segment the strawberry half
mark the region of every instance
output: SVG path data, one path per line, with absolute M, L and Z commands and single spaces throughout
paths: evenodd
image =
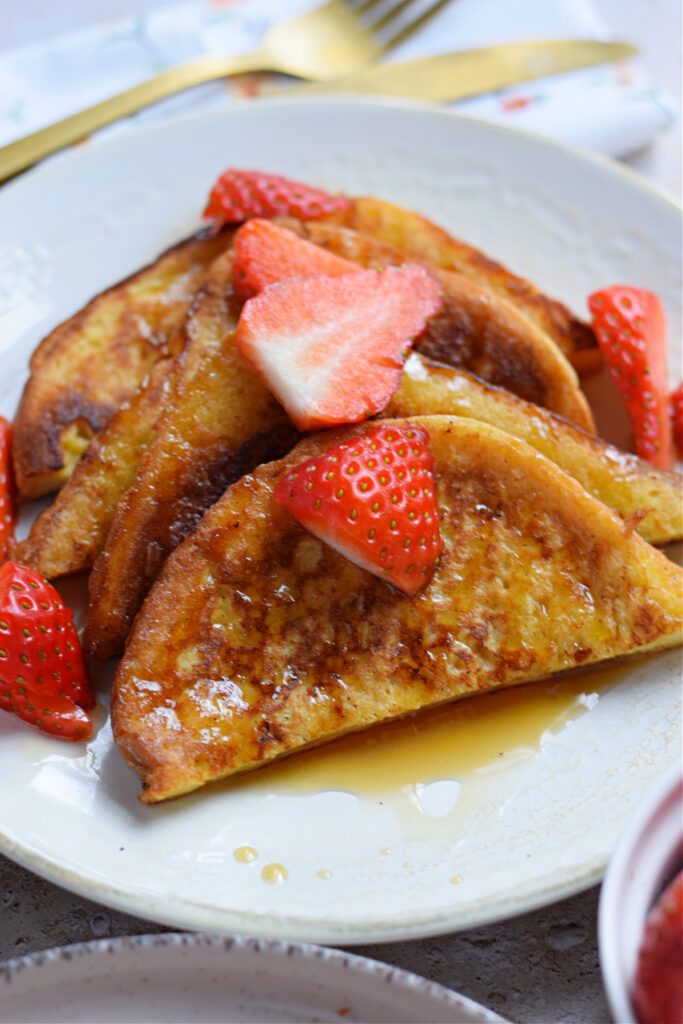
M 269 286 L 244 305 L 235 336 L 239 350 L 264 380 L 301 431 L 362 420 L 382 410 L 400 383 L 404 357 L 415 339 L 424 329 L 427 319 L 435 314 L 441 304 L 439 283 L 422 266 L 408 265 L 379 271 L 366 269 L 336 277 L 293 278 Z
M 25 721 L 48 733 L 70 740 L 86 740 L 92 732 L 92 721 L 84 709 L 91 708 L 96 701 L 85 672 L 80 644 L 73 623 L 72 613 L 64 604 L 56 590 L 33 569 L 15 562 L 6 562 L 0 569 L 0 708 L 13 712 Z
M 324 249 L 301 238 L 291 231 L 267 220 L 252 218 L 236 231 L 234 242 L 233 274 L 236 294 L 245 300 L 260 292 L 267 286 L 291 277 L 309 277 L 323 275 L 336 276 L 357 271 L 356 265 Z
M 408 596 L 414 596 L 431 578 L 443 548 L 439 530 L 439 515 L 435 497 L 432 456 L 428 448 L 429 434 L 423 427 L 411 425 L 400 426 L 383 424 L 372 428 L 361 436 L 335 445 L 320 457 L 307 460 L 280 480 L 274 491 L 274 499 L 287 510 L 307 529 L 356 564 L 391 583 Z
M 0 563 L 4 561 L 7 556 L 13 535 L 15 523 L 15 503 L 13 481 L 11 465 L 11 425 L 5 418 L 0 416 Z
M 623 398 L 631 421 L 637 454 L 662 468 L 670 467 L 672 459 L 672 441 L 668 402 L 668 387 L 666 345 L 666 325 L 663 309 L 656 295 L 649 291 L 626 286 L 614 286 L 590 295 L 587 303 L 593 315 L 593 327 L 609 368 Z
M 633 999 L 640 1024 L 672 1024 L 683 1021 L 683 873 L 681 871 L 660 897 L 655 906 L 648 916 L 639 955 L 633 993 Z
M 348 208 L 349 200 L 342 196 L 335 196 L 316 188 L 293 181 L 285 177 L 256 171 L 228 168 L 218 179 L 211 190 L 203 217 L 218 223 L 239 223 L 253 217 L 265 218 L 277 216 L 294 216 L 301 219 L 312 219 Z
M 683 459 L 683 381 L 678 387 L 670 396 L 670 410 L 673 436 L 679 457 Z

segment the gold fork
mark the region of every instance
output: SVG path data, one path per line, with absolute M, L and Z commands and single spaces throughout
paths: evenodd
M 384 0 L 368 0 L 353 8 L 344 0 L 329 0 L 325 4 L 290 20 L 272 26 L 265 35 L 258 52 L 228 57 L 204 56 L 170 69 L 149 80 L 54 124 L 0 148 L 0 182 L 8 178 L 48 155 L 78 141 L 100 128 L 185 89 L 214 79 L 250 71 L 276 71 L 312 81 L 330 80 L 349 74 L 374 61 L 419 28 L 449 0 L 438 0 L 412 20 L 402 23 L 396 32 L 387 39 L 384 33 L 398 17 L 406 12 L 414 0 L 400 0 L 372 21 L 373 9 Z

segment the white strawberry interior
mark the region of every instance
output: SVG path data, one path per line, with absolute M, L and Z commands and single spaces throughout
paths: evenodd
M 320 418 L 321 423 L 352 422 L 382 408 L 399 383 L 403 352 L 424 325 L 425 316 L 432 312 L 436 283 L 419 267 L 390 268 L 383 272 L 363 271 L 337 277 L 294 279 L 270 287 L 246 305 L 239 346 L 295 421 L 310 425 L 307 420 Z M 384 393 L 378 404 L 378 389 Z
M 343 539 L 331 529 L 327 529 L 324 524 L 316 522 L 314 526 L 307 522 L 306 527 L 323 541 L 352 563 L 383 579 L 391 581 L 392 573 L 387 573 L 352 543 L 345 544 Z

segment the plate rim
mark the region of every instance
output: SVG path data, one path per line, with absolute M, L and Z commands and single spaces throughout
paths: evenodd
M 598 854 L 587 869 L 578 864 L 570 878 L 560 885 L 541 880 L 533 892 L 522 900 L 513 896 L 500 900 L 487 912 L 490 901 L 483 897 L 469 904 L 468 909 L 455 920 L 447 915 L 436 919 L 433 910 L 417 920 L 411 915 L 412 925 L 401 918 L 369 918 L 352 926 L 336 924 L 330 926 L 318 919 L 251 913 L 248 923 L 241 911 L 215 909 L 194 899 L 177 899 L 166 893 L 163 899 L 89 879 L 52 861 L 44 855 L 10 840 L 0 830 L 0 852 L 22 867 L 73 893 L 114 910 L 173 928 L 190 929 L 224 935 L 240 932 L 244 937 L 315 944 L 331 947 L 340 944 L 351 946 L 415 940 L 457 933 L 476 927 L 483 927 L 529 913 L 583 892 L 601 883 L 610 859 L 610 853 Z
M 97 134 L 87 137 L 88 145 L 84 148 L 78 143 L 47 157 L 0 185 L 0 199 L 5 191 L 21 188 L 28 180 L 33 181 L 37 175 L 47 174 L 68 162 L 85 160 L 89 154 L 102 151 L 103 147 L 118 147 L 138 135 L 162 132 L 176 126 L 201 120 L 220 119 L 245 110 L 284 106 L 293 106 L 298 108 L 323 106 L 376 108 L 427 113 L 477 126 L 492 133 L 524 138 L 529 143 L 560 151 L 600 168 L 608 174 L 615 174 L 683 215 L 683 197 L 679 199 L 664 186 L 649 180 L 619 161 L 584 146 L 545 136 L 523 127 L 514 127 L 485 119 L 459 110 L 429 102 L 373 95 L 321 94 L 317 95 L 297 96 L 266 96 L 232 100 L 229 106 L 182 113 L 153 122 L 132 124 L 124 134 L 98 138 Z
M 25 954 L 0 962 L 0 979 L 11 985 L 13 974 L 22 977 L 38 976 L 41 968 L 62 962 L 75 963 L 84 958 L 105 956 L 107 962 L 128 949 L 144 956 L 149 950 L 167 949 L 171 955 L 178 950 L 188 948 L 222 950 L 226 956 L 237 951 L 256 956 L 264 954 L 272 961 L 297 956 L 304 960 L 327 961 L 342 970 L 349 969 L 354 976 L 362 975 L 418 995 L 441 1007 L 459 1011 L 464 1009 L 481 1024 L 507 1024 L 506 1020 L 482 1004 L 448 987 L 416 973 L 371 957 L 309 942 L 235 933 L 218 935 L 202 932 L 161 932 L 118 936 L 78 942 Z
M 275 919 L 269 915 L 266 929 L 258 915 L 252 915 L 253 932 L 240 911 L 215 910 L 197 901 L 173 898 L 169 912 L 169 893 L 161 900 L 122 886 L 109 886 L 62 866 L 27 845 L 19 843 L 0 830 L 0 851 L 23 867 L 76 894 L 122 912 L 144 916 L 149 920 L 178 927 L 215 929 L 224 934 L 237 930 L 248 935 L 266 935 L 284 939 L 305 938 L 314 942 L 356 944 L 423 938 L 486 925 L 526 913 L 579 893 L 601 882 L 610 856 L 606 851 L 569 871 L 563 884 L 549 883 L 547 879 L 538 879 L 534 890 L 522 898 L 510 897 L 487 911 L 488 897 L 471 903 L 467 912 L 456 917 L 441 917 L 433 910 L 411 926 L 402 918 L 385 921 L 381 928 L 373 920 L 351 927 L 338 924 L 330 928 L 316 920 L 310 928 L 306 920 L 288 915 Z M 485 135 L 521 137 L 532 148 L 556 150 L 581 163 L 591 165 L 607 176 L 615 176 L 662 205 L 670 216 L 682 214 L 680 203 L 664 189 L 645 180 L 634 171 L 597 153 L 525 130 L 491 122 L 454 110 L 423 102 L 374 97 L 321 95 L 312 97 L 280 96 L 237 101 L 224 108 L 189 112 L 149 124 L 134 124 L 127 133 L 97 140 L 87 148 L 76 147 L 30 169 L 0 188 L 0 202 L 5 194 L 17 195 L 25 188 L 40 186 L 42 179 L 107 152 L 115 152 L 142 135 L 167 133 L 199 121 L 218 122 L 258 110 L 286 107 L 304 111 L 308 108 L 330 107 L 425 114 L 455 123 L 466 123 Z

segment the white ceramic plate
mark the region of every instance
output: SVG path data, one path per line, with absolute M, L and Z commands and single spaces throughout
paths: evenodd
M 115 939 L 74 945 L 16 959 L 0 965 L 0 1023 L 51 1022 L 55 1024 L 152 1022 L 240 1022 L 357 1022 L 453 1022 L 463 1024 L 504 1024 L 503 1019 L 468 999 L 414 974 L 365 958 L 315 946 L 269 940 L 168 934 Z
M 463 721 L 419 719 L 357 744 L 310 755 L 156 808 L 141 808 L 136 799 L 140 785 L 115 752 L 103 711 L 98 734 L 85 751 L 48 740 L 4 715 L 0 721 L 0 850 L 41 875 L 102 903 L 175 926 L 224 933 L 237 931 L 343 944 L 405 938 L 454 930 L 509 916 L 567 895 L 598 881 L 631 809 L 654 778 L 679 756 L 680 652 L 668 652 L 604 675 L 562 685 L 572 700 L 526 688 L 508 699 L 471 702 Z M 75 151 L 5 187 L 0 193 L 0 412 L 13 414 L 32 348 L 44 333 L 103 287 L 122 277 L 196 226 L 206 191 L 220 170 L 230 164 L 277 171 L 330 188 L 376 195 L 419 209 L 583 312 L 587 292 L 618 280 L 654 288 L 666 304 L 680 367 L 680 225 L 677 207 L 612 164 L 527 136 L 424 107 L 376 102 L 284 99 L 172 122 Z M 603 382 L 595 386 L 601 412 L 619 408 Z M 77 583 L 63 591 L 77 603 Z M 619 422 L 607 416 L 608 430 L 618 432 Z

